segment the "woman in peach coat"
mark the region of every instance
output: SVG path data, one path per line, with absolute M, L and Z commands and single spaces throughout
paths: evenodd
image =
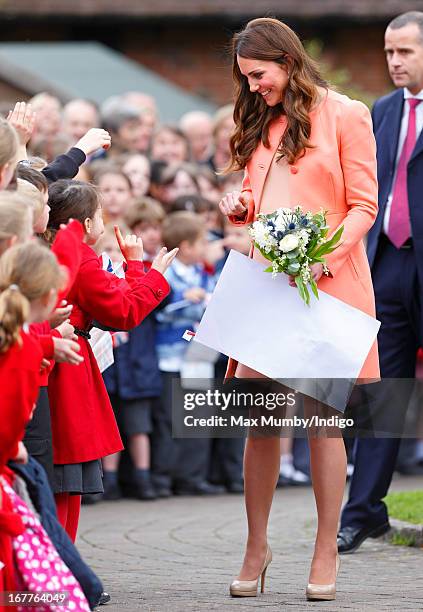
M 299 205 L 315 213 L 324 207 L 331 232 L 343 224 L 342 244 L 327 259 L 330 275 L 324 275 L 322 264 L 312 265 L 312 274 L 320 289 L 375 317 L 374 293 L 363 239 L 375 220 L 377 212 L 377 191 L 375 145 L 369 111 L 363 104 L 329 89 L 293 31 L 277 19 L 264 18 L 251 21 L 233 40 L 233 73 L 236 89 L 234 118 L 236 127 L 231 141 L 232 161 L 227 170 L 245 169 L 242 191 L 227 194 L 220 203 L 221 210 L 235 224 L 250 224 L 260 212 L 269 213 L 282 206 L 293 207 Z M 312 478 L 318 517 L 317 535 L 306 594 L 308 599 L 334 599 L 336 577 L 339 566 L 336 537 L 346 477 L 346 455 L 342 436 L 338 433 L 332 437 L 309 436 Z M 259 577 L 263 579 L 272 555 L 267 540 L 267 527 L 274 489 L 279 476 L 280 438 L 250 436 L 247 440 L 244 461 L 245 497 L 248 522 L 248 536 L 244 561 L 238 577 L 231 585 L 232 596 L 256 596 Z M 360 373 L 360 379 L 373 379 L 379 376 L 377 346 L 375 342 Z M 230 359 L 228 376 L 250 377 L 258 373 Z M 256 249 L 250 255 L 257 260 L 262 258 Z

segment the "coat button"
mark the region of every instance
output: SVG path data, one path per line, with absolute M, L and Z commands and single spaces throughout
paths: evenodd
M 163 296 L 163 290 L 159 289 L 156 292 L 156 296 L 159 298 Z
M 290 169 L 291 174 L 297 174 L 298 172 L 298 168 L 294 166 L 291 166 Z

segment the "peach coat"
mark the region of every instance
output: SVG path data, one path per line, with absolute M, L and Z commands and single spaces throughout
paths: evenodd
M 344 226 L 341 245 L 326 258 L 332 277 L 323 276 L 318 283 L 319 289 L 375 317 L 375 301 L 371 276 L 363 239 L 374 223 L 378 211 L 377 199 L 376 148 L 370 113 L 365 105 L 329 89 L 327 94 L 317 107 L 309 113 L 312 124 L 310 142 L 315 148 L 307 149 L 305 155 L 289 166 L 290 174 L 289 184 L 292 207 L 299 205 L 305 210 L 316 212 L 322 208 L 327 210 L 327 221 L 332 234 L 340 224 Z M 260 210 L 260 204 L 267 175 L 274 155 L 286 127 L 286 117 L 281 117 L 271 124 L 269 133 L 270 148 L 260 143 L 247 163 L 242 190 L 251 192 L 253 197 L 245 218 L 229 217 L 234 224 L 249 224 L 253 222 Z M 371 349 L 360 373 L 359 379 L 373 379 L 379 377 L 379 366 L 377 341 Z M 233 376 L 238 362 L 230 359 L 228 366 L 227 377 Z

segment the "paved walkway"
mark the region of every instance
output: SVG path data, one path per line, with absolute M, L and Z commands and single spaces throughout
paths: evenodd
M 268 612 L 315 610 L 319 612 L 344 610 L 361 612 L 366 611 L 423 610 L 423 550 L 392 546 L 377 540 L 367 540 L 355 555 L 343 556 L 338 583 L 338 595 L 335 602 L 310 603 L 305 600 L 304 591 L 311 557 L 315 523 L 312 490 L 290 488 L 277 491 L 272 511 L 269 538 L 275 556 L 266 576 L 266 593 L 256 598 L 236 599 L 228 597 L 228 584 L 237 573 L 242 558 L 245 529 L 242 496 L 230 495 L 208 498 L 183 497 L 151 502 L 124 501 L 103 503 L 83 508 L 78 545 L 85 558 L 102 578 L 106 589 L 114 597 L 108 606 L 100 609 L 106 612 L 134 612 L 139 610 L 151 612 L 193 612 L 229 609 L 238 612 L 261 610 Z M 405 478 L 394 482 L 392 490 L 423 488 L 423 479 Z

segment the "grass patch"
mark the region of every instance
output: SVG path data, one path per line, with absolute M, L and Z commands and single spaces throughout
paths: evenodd
M 414 547 L 416 545 L 416 541 L 414 537 L 410 535 L 411 536 L 407 536 L 399 533 L 394 533 L 390 539 L 391 544 L 402 546 Z
M 391 493 L 386 496 L 384 500 L 388 507 L 389 515 L 396 519 L 415 524 L 423 524 L 423 490 L 419 491 L 411 491 L 395 493 Z

